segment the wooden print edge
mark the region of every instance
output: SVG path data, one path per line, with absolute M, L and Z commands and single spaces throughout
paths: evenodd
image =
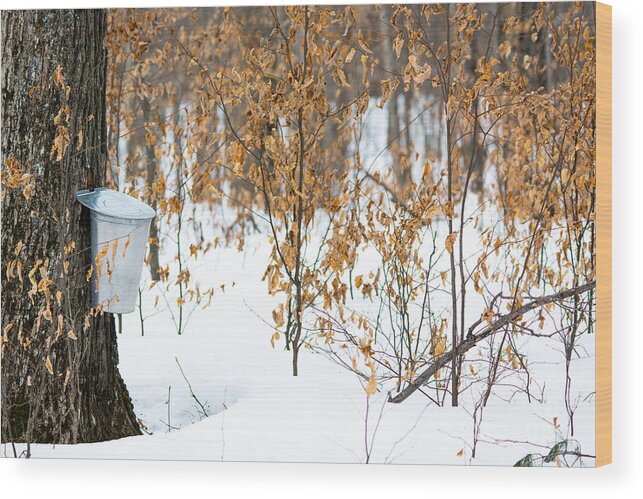
M 612 269 L 612 154 L 612 6 L 596 2 L 596 9 L 596 172 L 597 192 L 596 197 L 597 225 L 597 252 L 596 331 L 596 394 L 595 421 L 596 443 L 596 467 L 612 463 Z

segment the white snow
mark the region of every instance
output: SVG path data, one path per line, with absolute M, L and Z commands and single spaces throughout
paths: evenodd
M 193 279 L 201 283 L 202 289 L 213 286 L 216 291 L 211 307 L 192 310 L 189 302 L 184 309 L 189 319 L 184 333 L 179 337 L 163 296 L 155 310 L 158 288 L 147 289 L 149 281 L 143 281 L 143 315 L 149 315 L 145 321 L 145 336 L 141 336 L 138 312 L 123 316 L 123 334 L 119 336 L 120 369 L 132 397 L 136 413 L 151 434 L 102 443 L 69 446 L 32 445 L 33 458 L 73 458 L 320 462 L 365 462 L 370 451 L 370 463 L 477 464 L 512 465 L 531 451 L 546 454 L 551 446 L 568 434 L 567 419 L 563 399 L 565 370 L 563 354 L 559 340 L 542 338 L 523 340 L 533 378 L 544 391 L 545 403 L 529 402 L 523 394 L 506 401 L 492 395 L 485 410 L 476 457 L 470 457 L 473 440 L 473 390 L 463 393 L 460 407 L 438 407 L 418 392 L 398 406 L 386 402 L 386 392 L 371 397 L 366 419 L 367 397 L 356 376 L 323 356 L 305 349 L 300 358 L 300 376 L 292 377 L 290 352 L 283 351 L 283 339 L 271 348 L 271 312 L 281 298 L 269 296 L 261 279 L 268 261 L 269 245 L 264 234 L 247 236 L 243 252 L 223 246 L 187 263 Z M 594 454 L 594 335 L 581 337 L 580 357 L 572 363 L 574 397 L 578 399 L 574 437 L 585 454 Z M 371 126 L 361 147 L 365 165 L 385 147 L 386 133 Z M 467 321 L 479 318 L 482 304 L 471 290 Z M 367 271 L 376 267 L 375 254 L 364 251 L 358 265 Z M 177 360 L 209 417 L 204 417 L 180 371 Z M 376 307 L 358 298 L 352 303 L 366 313 Z M 436 299 L 437 308 L 448 308 L 448 294 Z M 213 214 L 201 213 L 199 219 L 206 230 Z M 167 263 L 174 258 L 168 242 L 162 255 Z M 172 288 L 166 298 L 175 310 L 176 291 Z M 390 159 L 383 153 L 373 165 L 377 168 Z M 594 466 L 594 459 L 582 459 L 582 466 Z M 473 255 L 478 248 L 468 246 L 466 254 Z M 444 241 L 444 227 L 440 227 L 439 241 Z M 554 429 L 554 417 L 560 426 Z
M 304 351 L 300 361 L 300 377 L 291 377 L 291 358 L 281 342 L 273 349 L 270 343 L 271 328 L 259 318 L 268 320 L 276 299 L 269 297 L 261 280 L 268 250 L 261 234 L 247 239 L 244 253 L 228 248 L 211 252 L 191 268 L 193 274 L 225 285 L 225 293 L 218 288 L 212 306 L 194 313 L 184 334 L 178 337 L 167 310 L 145 320 L 145 336 L 141 336 L 137 312 L 124 316 L 124 333 L 119 336 L 120 367 L 139 417 L 153 434 L 101 443 L 66 446 L 32 445 L 32 457 L 216 460 L 239 461 L 366 462 L 365 442 L 374 439 L 370 463 L 484 464 L 511 465 L 529 452 L 547 453 L 546 449 L 523 443 L 494 442 L 498 439 L 552 446 L 556 439 L 553 417 L 564 423 L 565 413 L 562 403 L 563 357 L 554 340 L 542 340 L 529 351 L 534 377 L 546 385 L 546 403 L 528 403 L 523 396 L 509 404 L 493 398 L 485 412 L 476 459 L 471 460 L 472 436 L 471 401 L 463 394 L 463 407 L 435 407 L 418 392 L 400 405 L 385 403 L 385 393 L 371 397 L 368 424 L 365 429 L 366 396 L 356 377 L 322 355 Z M 580 404 L 576 417 L 576 437 L 584 453 L 594 453 L 594 406 L 592 400 Z M 592 337 L 584 345 L 590 353 L 586 359 L 574 361 L 574 387 L 581 394 L 593 392 L 594 369 Z M 196 396 L 206 407 L 209 417 L 202 419 L 174 358 L 179 360 Z M 144 310 L 152 310 L 155 290 L 144 293 Z M 181 429 L 168 431 L 168 389 L 171 385 L 170 425 Z M 583 464 L 593 466 L 593 460 L 586 459 Z

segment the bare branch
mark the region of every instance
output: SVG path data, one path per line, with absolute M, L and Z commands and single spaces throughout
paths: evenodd
M 586 292 L 595 288 L 596 282 L 592 281 L 574 288 L 538 298 L 499 318 L 481 332 L 474 336 L 469 329 L 469 334 L 464 342 L 460 343 L 456 350 L 456 355 L 463 355 L 481 341 L 503 328 L 530 310 Z M 454 357 L 454 351 L 449 351 L 444 353 L 433 362 L 426 370 L 421 373 L 408 385 L 396 395 L 389 397 L 389 401 L 393 403 L 399 403 L 405 400 L 434 376 L 436 372 L 446 366 Z

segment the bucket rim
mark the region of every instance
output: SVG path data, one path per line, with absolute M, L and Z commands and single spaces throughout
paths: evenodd
M 137 221 L 150 220 L 156 216 L 156 212 L 152 207 L 133 197 L 118 191 L 104 187 L 90 188 L 77 191 L 75 195 L 78 202 L 89 209 L 94 214 L 99 214 L 110 218 L 127 221 Z

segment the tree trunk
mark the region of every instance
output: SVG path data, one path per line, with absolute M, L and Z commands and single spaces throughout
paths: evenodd
M 75 443 L 100 441 L 141 434 L 127 389 L 117 369 L 118 358 L 113 316 L 92 311 L 88 272 L 91 266 L 88 215 L 75 200 L 76 190 L 104 185 L 106 172 L 106 125 L 105 114 L 106 52 L 104 44 L 107 23 L 105 10 L 38 10 L 2 12 L 2 213 L 2 327 L 1 406 L 2 412 L 1 441 L 8 442 Z
M 145 143 L 146 185 L 147 193 L 149 196 L 148 202 L 153 209 L 157 211 L 157 193 L 154 192 L 154 185 L 157 175 L 157 161 L 155 155 L 154 146 L 146 140 Z M 159 235 L 157 217 L 151 220 L 149 235 L 149 245 L 148 264 L 152 280 L 155 281 L 160 281 L 159 244 Z M 143 119 L 145 126 L 152 121 L 151 107 L 148 98 L 142 98 L 140 102 L 143 113 Z

